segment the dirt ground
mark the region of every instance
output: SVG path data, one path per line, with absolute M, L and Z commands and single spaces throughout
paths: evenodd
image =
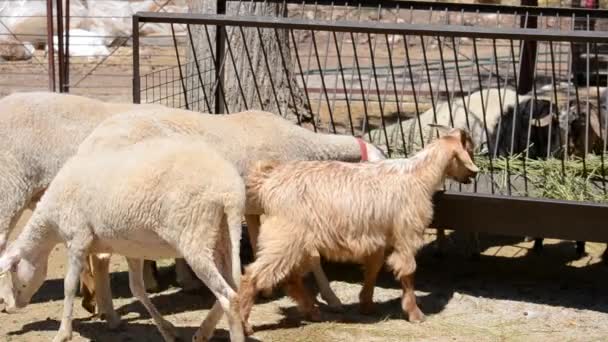
M 431 229 L 427 237 L 429 243 L 419 254 L 419 271 L 416 279 L 418 300 L 421 308 L 427 315 L 427 320 L 420 324 L 411 324 L 404 320 L 400 311 L 400 289 L 389 273 L 384 270 L 376 288 L 374 298 L 377 304 L 377 314 L 365 316 L 358 313 L 358 295 L 362 275 L 358 265 L 326 264 L 325 269 L 331 280 L 331 286 L 345 304 L 346 313 L 333 313 L 322 306 L 324 323 L 301 322 L 294 303 L 279 292 L 273 300 L 259 300 L 252 313 L 251 321 L 255 330 L 252 341 L 375 341 L 603 341 L 608 337 L 608 304 L 605 300 L 607 294 L 608 268 L 599 258 L 605 247 L 601 244 L 587 244 L 589 255 L 575 261 L 573 242 L 548 240 L 542 254 L 536 255 L 531 250 L 531 243 L 525 243 L 519 238 L 481 237 L 482 251 L 481 260 L 475 261 L 466 257 L 466 236 L 451 233 L 446 257 L 441 259 L 434 256 L 434 236 Z M 49 341 L 54 335 L 61 319 L 65 265 L 65 249 L 59 245 L 51 255 L 47 280 L 35 296 L 31 305 L 12 315 L 0 314 L 0 340 L 5 341 Z M 109 331 L 103 322 L 90 316 L 81 306 L 79 297 L 74 312 L 74 341 L 163 341 L 144 307 L 132 297 L 128 288 L 128 277 L 124 260 L 115 256 L 112 263 L 112 285 L 116 307 L 123 319 L 123 325 L 119 331 Z M 205 290 L 195 293 L 186 293 L 171 282 L 173 271 L 171 262 L 162 262 L 160 269 L 163 291 L 152 295 L 153 301 L 163 315 L 178 327 L 184 339 L 188 341 L 207 313 L 213 301 L 212 295 Z M 222 322 L 213 340 L 228 340 L 226 323 Z M 19 222 L 22 227 L 29 213 Z

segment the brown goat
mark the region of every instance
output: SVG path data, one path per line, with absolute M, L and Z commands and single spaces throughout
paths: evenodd
M 302 284 L 302 278 L 310 269 L 311 260 L 319 254 L 330 260 L 361 262 L 365 267 L 364 284 L 360 293 L 361 311 L 367 313 L 373 310 L 373 291 L 377 275 L 383 264 L 385 250 L 390 252 L 387 262 L 403 286 L 402 307 L 410 321 L 418 322 L 424 320 L 424 315 L 417 306 L 414 291 L 415 254 L 423 244 L 423 231 L 430 224 L 433 214 L 432 196 L 446 177 L 467 184 L 479 172 L 473 161 L 473 143 L 466 131 L 436 126 L 445 135 L 409 159 L 388 160 L 358 164 L 330 161 L 260 162 L 253 167 L 246 180 L 248 204 L 264 211 L 267 217 L 261 227 L 258 239 L 258 258 L 246 269 L 239 291 L 242 318 L 247 334 L 253 333 L 247 322 L 258 291 L 272 287 L 285 280 L 289 295 L 295 299 L 300 309 L 309 319 L 318 320 L 321 316 L 314 299 Z

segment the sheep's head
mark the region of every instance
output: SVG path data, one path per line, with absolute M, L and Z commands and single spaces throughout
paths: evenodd
M 20 253 L 9 247 L 6 253 L 0 257 L 0 304 L 7 313 L 12 313 L 21 308 L 25 307 L 30 301 L 34 293 L 40 288 L 46 277 L 47 265 L 46 260 L 43 262 L 31 262 L 29 258 L 22 258 Z M 40 260 L 40 258 L 31 258 L 31 260 Z
M 603 142 L 607 132 L 607 122 L 608 113 L 605 100 L 601 104 L 601 108 L 598 112 L 596 105 L 591 101 L 588 107 L 586 103 L 581 103 L 577 104 L 576 100 L 572 100 L 564 111 L 560 115 L 560 126 L 562 133 L 563 141 L 567 131 L 568 149 L 571 154 L 578 156 L 584 156 L 586 148 L 588 153 L 595 152 L 601 153 L 603 146 Z
M 441 139 L 450 146 L 450 150 L 453 154 L 446 171 L 446 176 L 449 178 L 464 184 L 469 184 L 479 171 L 479 169 L 474 163 L 474 144 L 472 139 L 468 132 L 462 129 L 445 127 L 440 125 L 430 125 L 439 131 L 441 135 Z

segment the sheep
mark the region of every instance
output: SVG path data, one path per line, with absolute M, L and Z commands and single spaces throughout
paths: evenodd
M 45 92 L 27 92 L 12 94 L 0 99 L 0 175 L 0 191 L 3 195 L 0 205 L 0 252 L 4 250 L 8 237 L 25 208 L 33 208 L 40 197 L 65 161 L 76 152 L 78 145 L 100 122 L 114 114 L 136 107 L 129 103 L 109 103 L 80 96 Z M 93 289 L 91 272 L 83 272 L 83 305 L 90 313 L 96 313 L 92 294 L 89 290 Z M 137 105 L 141 108 L 150 107 L 156 105 Z
M 223 309 L 228 318 L 230 334 L 233 341 L 244 341 L 243 329 L 240 320 L 235 289 L 240 273 L 240 261 L 230 256 L 237 251 L 245 202 L 245 189 L 243 180 L 234 166 L 201 139 L 194 137 L 165 137 L 141 142 L 117 151 L 99 151 L 70 158 L 51 183 L 22 233 L 0 258 L 0 272 L 10 272 L 10 280 L 4 279 L 0 292 L 9 312 L 25 306 L 44 281 L 48 256 L 56 244 L 64 242 L 68 250 L 68 268 L 65 280 L 64 310 L 59 330 L 53 341 L 69 341 L 72 336 L 72 308 L 78 280 L 88 253 L 117 253 L 126 257 L 129 265 L 129 282 L 132 293 L 146 308 L 166 342 L 178 339 L 178 333 L 172 324 L 164 319 L 147 296 L 143 283 L 143 259 L 183 257 L 218 299 L 216 303 L 196 334 L 194 340 L 209 339 Z
M 469 134 L 463 130 L 436 126 L 445 135 L 409 159 L 398 159 L 356 164 L 351 164 L 335 161 L 300 161 L 284 162 L 270 161 L 257 163 L 246 177 L 247 205 L 265 213 L 266 219 L 260 228 L 258 258 L 245 269 L 238 293 L 243 323 L 247 335 L 253 332 L 247 321 L 259 289 L 269 288 L 286 279 L 288 293 L 292 296 L 305 316 L 313 320 L 320 319 L 320 313 L 309 293 L 303 288 L 302 277 L 309 269 L 311 258 L 318 253 L 332 260 L 363 262 L 365 271 L 364 286 L 360 293 L 361 311 L 367 313 L 373 310 L 373 287 L 384 258 L 385 250 L 392 250 L 387 260 L 403 287 L 402 307 L 410 321 L 418 322 L 424 320 L 424 315 L 416 304 L 414 289 L 415 254 L 423 244 L 423 231 L 431 222 L 433 214 L 432 196 L 446 177 L 468 184 L 479 170 L 473 161 L 473 143 Z
M 253 161 L 264 159 L 293 160 L 325 160 L 334 159 L 352 162 L 367 160 L 371 161 L 385 159 L 383 152 L 371 144 L 350 136 L 315 133 L 292 123 L 272 113 L 252 110 L 228 115 L 205 115 L 178 109 L 152 108 L 144 111 L 138 110 L 110 118 L 102 123 L 83 141 L 78 150 L 78 154 L 86 154 L 102 149 L 118 149 L 151 137 L 181 135 L 195 135 L 201 137 L 217 150 L 228 160 L 235 164 L 241 175 L 245 175 L 248 168 Z M 92 256 L 95 277 L 104 277 L 98 281 L 104 285 L 96 284 L 97 298 L 103 312 L 114 320 L 118 317 L 112 308 L 111 297 L 107 276 L 107 265 L 109 261 L 109 255 Z M 322 298 L 335 310 L 341 310 L 341 304 L 338 298 L 333 292 L 318 260 L 316 260 L 313 270 L 321 291 Z M 246 218 L 250 240 L 255 252 L 261 212 L 246 211 Z M 184 268 L 182 263 L 176 262 L 176 271 L 183 284 L 189 279 L 184 275 L 179 276 Z M 151 274 L 150 267 L 146 267 L 146 273 Z

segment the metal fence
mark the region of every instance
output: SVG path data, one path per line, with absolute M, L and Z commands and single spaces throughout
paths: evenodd
M 608 213 L 605 163 L 607 115 L 604 71 L 592 63 L 603 56 L 603 44 L 608 43 L 608 32 L 587 30 L 602 24 L 608 16 L 606 11 L 499 7 L 477 4 L 473 13 L 449 3 L 440 11 L 428 11 L 428 4 L 395 2 L 377 2 L 380 20 L 355 21 L 343 19 L 360 16 L 362 6 L 343 9 L 348 15 L 338 20 L 325 9 L 323 20 L 304 18 L 268 18 L 251 16 L 183 15 L 140 13 L 134 17 L 134 27 L 145 22 L 171 25 L 185 25 L 186 42 L 196 40 L 191 32 L 215 33 L 214 39 L 200 39 L 194 53 L 176 42 L 178 68 L 164 71 L 164 79 L 157 73 L 140 75 L 137 32 L 134 38 L 134 101 L 172 103 L 176 106 L 208 112 L 234 112 L 250 108 L 273 109 L 314 130 L 363 136 L 381 147 L 392 157 L 408 156 L 422 148 L 437 135 L 426 124 L 435 122 L 469 129 L 477 145 L 477 161 L 484 171 L 471 186 L 446 183 L 446 190 L 436 197 L 437 209 L 433 226 L 472 231 L 608 242 L 603 216 Z M 429 16 L 442 13 L 445 24 L 418 23 L 421 17 L 416 10 Z M 483 13 L 495 14 L 493 24 L 482 24 Z M 471 15 L 480 25 L 466 25 L 466 15 Z M 581 19 L 587 23 L 586 30 L 579 30 Z M 200 60 L 202 50 L 208 52 L 207 60 Z M 528 26 L 535 21 L 537 28 L 520 28 Z M 251 87 L 257 95 L 248 98 Z M 186 60 L 198 52 L 197 60 Z

